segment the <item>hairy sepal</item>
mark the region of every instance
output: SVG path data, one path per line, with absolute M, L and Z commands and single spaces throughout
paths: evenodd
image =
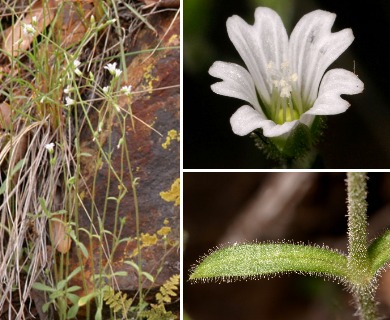
M 323 276 L 345 283 L 348 278 L 347 257 L 342 254 L 324 247 L 295 244 L 281 243 L 254 243 L 250 244 L 238 244 L 218 249 L 203 257 L 198 265 L 193 266 L 190 276 L 190 281 L 194 282 L 201 281 L 210 281 L 214 280 L 218 282 L 245 279 L 249 278 L 254 279 L 292 272 L 304 274 Z

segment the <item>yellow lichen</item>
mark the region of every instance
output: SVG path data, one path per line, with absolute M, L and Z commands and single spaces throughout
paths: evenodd
M 164 143 L 162 143 L 162 147 L 165 149 L 166 149 L 170 146 L 171 142 L 176 140 L 177 141 L 179 142 L 180 140 L 180 135 L 175 129 L 171 129 L 173 130 L 168 131 L 166 139 Z
M 163 236 L 167 236 L 171 231 L 171 227 L 163 226 L 165 227 L 163 227 L 159 230 L 157 232 L 158 235 Z
M 170 45 L 180 45 L 180 40 L 178 35 L 176 34 L 174 34 L 169 38 L 168 43 Z
M 156 244 L 158 240 L 157 236 L 155 234 L 151 235 L 147 233 L 142 233 L 141 235 L 142 247 L 144 247 L 151 246 Z
M 170 190 L 168 191 L 164 191 L 160 192 L 160 194 L 161 198 L 167 202 L 174 202 L 174 206 L 176 206 L 180 205 L 180 178 L 177 178 L 171 186 Z
M 151 64 L 144 68 L 144 79 L 146 83 L 145 88 L 148 92 L 150 94 L 152 93 L 153 89 L 153 81 L 158 81 L 160 77 L 152 75 L 152 71 L 155 65 Z

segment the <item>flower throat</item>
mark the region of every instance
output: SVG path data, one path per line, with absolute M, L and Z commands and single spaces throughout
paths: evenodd
M 285 122 L 293 121 L 299 119 L 299 113 L 294 106 L 292 94 L 296 88 L 298 77 L 297 73 L 291 73 L 290 70 L 288 61 L 281 63 L 280 67 L 275 66 L 274 62 L 270 61 L 267 66 L 269 77 L 268 81 L 272 89 L 271 100 L 270 104 L 272 108 L 271 112 L 271 116 L 275 123 L 282 124 Z

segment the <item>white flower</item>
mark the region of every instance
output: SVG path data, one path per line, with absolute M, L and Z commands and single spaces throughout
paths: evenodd
M 74 60 L 73 62 L 73 66 L 75 74 L 79 76 L 82 76 L 82 74 L 81 70 L 77 67 L 81 64 L 79 60 Z
M 127 96 L 130 96 L 131 94 L 132 86 L 130 85 L 128 86 L 123 86 L 120 91 Z
M 116 66 L 117 63 L 115 61 L 114 63 L 110 64 L 112 63 L 108 63 L 105 67 L 104 65 L 104 69 L 107 69 L 112 75 L 112 72 L 115 72 Z
M 54 146 L 54 143 L 48 143 L 50 144 L 46 144 L 45 147 L 50 153 L 53 152 L 55 144 Z
M 119 77 L 121 75 L 122 71 L 119 69 L 115 69 L 115 74 L 114 75 L 115 77 Z
M 66 102 L 66 106 L 69 106 L 75 104 L 76 101 L 75 100 L 70 98 L 71 97 L 66 96 L 68 97 L 65 97 Z
M 76 60 L 73 61 L 73 65 L 75 69 L 76 68 L 82 63 L 80 61 L 76 59 Z
M 38 17 L 34 16 L 32 18 L 32 24 L 35 25 L 37 24 L 37 18 Z
M 103 92 L 107 94 L 109 90 L 109 86 L 106 86 L 102 88 Z
M 35 35 L 36 31 L 36 30 L 32 24 L 23 24 L 22 29 L 23 29 L 23 33 L 26 35 L 32 36 Z
M 239 108 L 233 115 L 230 120 L 234 134 L 243 136 L 258 128 L 262 128 L 264 136 L 271 137 L 288 136 L 298 124 L 302 123 L 310 127 L 317 115 L 329 115 L 341 113 L 347 110 L 350 104 L 341 98 L 341 94 L 356 94 L 362 92 L 364 85 L 354 73 L 341 69 L 332 69 L 324 74 L 327 68 L 347 49 L 354 39 L 351 28 L 334 33 L 330 31 L 337 15 L 321 10 L 317 10 L 303 16 L 294 29 L 289 39 L 282 22 L 276 12 L 268 8 L 260 7 L 255 10 L 255 24 L 251 26 L 238 16 L 232 16 L 227 21 L 227 29 L 229 37 L 245 63 L 248 70 L 236 64 L 216 61 L 209 70 L 210 75 L 224 80 L 210 86 L 215 93 L 241 99 L 250 103 L 252 107 L 245 105 Z
M 115 77 L 119 77 L 122 72 L 121 70 L 116 68 L 116 64 L 118 63 L 115 62 L 113 63 L 108 63 L 105 67 L 104 65 L 104 69 L 107 69 L 110 73 L 112 75 Z
M 67 94 L 71 93 L 73 91 L 73 87 L 69 85 L 66 85 L 68 86 L 64 89 L 64 93 Z

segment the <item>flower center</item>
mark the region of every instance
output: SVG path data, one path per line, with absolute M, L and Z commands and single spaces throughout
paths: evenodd
M 291 73 L 288 61 L 283 62 L 278 68 L 271 60 L 267 66 L 269 76 L 268 80 L 272 90 L 271 101 L 271 116 L 275 123 L 282 124 L 287 121 L 292 121 L 299 118 L 299 112 L 294 107 L 293 99 L 292 95 L 298 79 L 298 75 L 295 73 Z

